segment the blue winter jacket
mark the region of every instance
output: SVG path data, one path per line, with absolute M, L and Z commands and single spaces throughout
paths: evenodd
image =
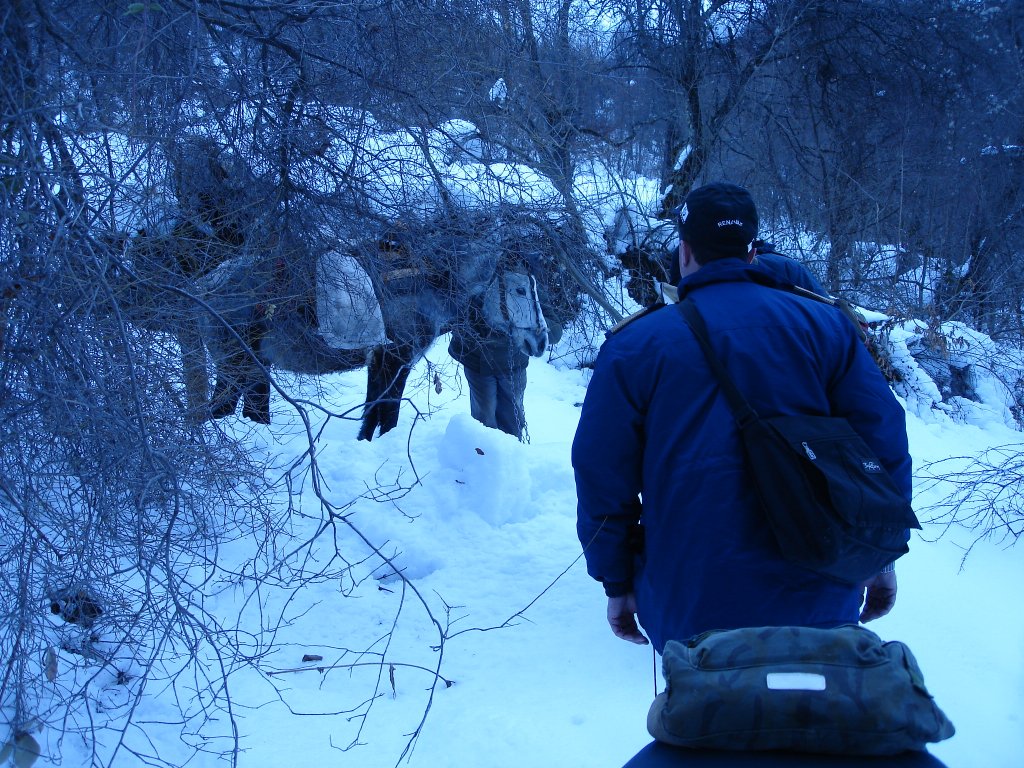
M 857 621 L 862 590 L 820 576 L 782 560 L 745 471 L 733 416 L 692 334 L 675 305 L 647 313 L 611 335 L 602 346 L 586 396 L 572 450 L 578 497 L 578 532 L 591 576 L 603 582 L 609 596 L 635 592 L 640 623 L 659 652 L 668 639 L 683 639 L 706 630 L 775 625 L 832 626 Z M 680 282 L 680 296 L 690 296 L 708 323 L 714 348 L 753 407 L 763 416 L 807 413 L 846 416 L 910 499 L 911 471 L 904 412 L 848 319 L 837 309 L 772 286 L 776 279 L 767 267 L 726 258 L 709 263 Z
M 823 296 L 829 295 L 825 288 L 807 267 L 791 258 L 772 250 L 757 254 L 754 263 L 766 268 L 783 280 Z

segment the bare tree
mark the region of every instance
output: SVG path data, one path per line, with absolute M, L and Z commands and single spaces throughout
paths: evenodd
M 1012 545 L 1024 535 L 1024 469 L 1021 458 L 1021 444 L 1012 444 L 991 448 L 974 457 L 952 457 L 929 463 L 920 469 L 923 480 L 922 489 L 940 494 L 940 499 L 926 509 L 931 518 L 922 520 L 948 529 L 955 526 L 963 527 L 974 532 L 976 538 L 964 553 L 965 560 L 977 543 L 987 539 L 1000 544 Z
M 12 715 L 10 741 L 27 750 L 36 739 L 75 734 L 95 744 L 94 763 L 108 765 L 127 751 L 150 765 L 176 761 L 131 713 L 150 690 L 190 684 L 193 694 L 179 698 L 178 737 L 193 750 L 237 758 L 239 744 L 229 676 L 239 668 L 260 669 L 276 628 L 289 620 L 286 610 L 265 614 L 248 642 L 235 630 L 250 617 L 213 615 L 206 606 L 216 589 L 238 589 L 243 605 L 269 589 L 288 594 L 315 579 L 366 579 L 332 538 L 351 499 L 332 501 L 321 491 L 314 434 L 299 466 L 277 468 L 287 484 L 294 475 L 312 477 L 321 501 L 322 523 L 309 537 L 284 546 L 295 496 L 266 485 L 269 468 L 223 431 L 194 419 L 180 337 L 169 322 L 190 323 L 207 311 L 188 282 L 231 254 L 198 256 L 195 242 L 210 240 L 271 259 L 282 230 L 332 237 L 387 216 L 360 192 L 368 182 L 351 154 L 327 153 L 333 142 L 356 142 L 367 119 L 313 98 L 328 71 L 348 61 L 304 53 L 308 23 L 318 10 L 284 5 L 257 11 L 213 3 L 122 6 L 18 2 L 1 11 L 4 85 L 0 95 L 0 440 L 0 578 L 10 598 L 2 611 L 0 701 Z M 332 83 L 335 99 L 363 105 L 373 91 L 360 58 Z M 98 691 L 118 690 L 122 714 L 101 724 L 88 716 Z M 249 539 L 256 554 L 242 563 L 222 556 L 222 544 Z M 140 246 L 164 238 L 181 246 L 151 261 Z M 376 697 L 372 685 L 351 709 L 365 717 Z M 315 571 L 304 566 L 309 550 L 328 547 Z M 382 483 L 367 494 L 401 493 L 404 485 Z M 394 658 L 375 652 L 367 655 L 385 668 Z M 327 212 L 342 223 L 323 235 Z M 138 302 L 140 292 L 161 298 L 156 306 Z M 331 18 L 317 29 L 322 33 L 348 19 Z M 307 406 L 290 401 L 309 425 Z M 367 542 L 378 563 L 389 559 Z M 436 620 L 441 645 L 447 627 Z
M 751 82 L 765 66 L 790 52 L 779 42 L 791 34 L 805 3 L 795 2 L 746 3 L 685 1 L 681 2 L 651 2 L 621 6 L 624 65 L 634 67 L 637 76 L 653 84 L 658 111 L 649 116 L 662 132 L 660 180 L 666 193 L 662 202 L 663 214 L 681 202 L 690 189 L 706 175 L 723 138 L 723 132 Z
M 213 616 L 205 602 L 216 589 L 237 590 L 245 603 L 273 591 L 282 604 L 305 584 L 330 578 L 355 590 L 377 566 L 391 567 L 403 598 L 397 612 L 419 611 L 435 632 L 424 718 L 441 675 L 450 624 L 346 514 L 352 498 L 335 498 L 323 485 L 313 423 L 358 417 L 329 403 L 299 403 L 280 374 L 265 370 L 272 388 L 306 430 L 308 451 L 274 473 L 223 431 L 201 420 L 207 371 L 195 327 L 202 320 L 221 323 L 196 283 L 224 260 L 243 255 L 268 273 L 306 269 L 319 247 L 344 247 L 390 227 L 471 206 L 458 164 L 473 163 L 493 209 L 541 222 L 550 282 L 569 317 L 589 307 L 595 331 L 624 312 L 624 301 L 603 288 L 609 267 L 595 250 L 594 215 L 574 185 L 582 167 L 596 158 L 661 175 L 663 215 L 696 183 L 720 172 L 757 182 L 766 213 L 819 230 L 829 246 L 828 279 L 838 289 L 865 284 L 863 261 L 851 262 L 861 241 L 894 242 L 950 274 L 941 317 L 969 317 L 996 333 L 1020 333 L 1019 259 L 1012 247 L 1020 228 L 1020 3 L 990 4 L 978 14 L 962 3 L 745 2 L 532 3 L 514 1 L 232 4 L 209 0 L 130 4 L 13 0 L 0 11 L 0 418 L 0 578 L 9 596 L 0 626 L 0 703 L 11 710 L 14 741 L 64 729 L 114 743 L 113 754 L 96 749 L 97 765 L 127 750 L 154 764 L 172 760 L 131 716 L 111 721 L 109 734 L 84 716 L 98 681 L 135 705 L 155 686 L 197 681 L 198 698 L 181 701 L 179 737 L 197 753 L 238 754 L 229 677 L 244 666 L 278 687 L 282 677 L 263 666 L 276 629 L 291 620 L 286 607 L 263 616 L 250 645 L 232 633 L 248 616 Z M 345 709 L 361 724 L 371 714 L 390 665 L 404 663 L 385 641 L 383 650 L 343 648 L 339 667 L 365 652 L 377 674 Z M 1001 73 L 982 120 L 962 117 L 980 91 L 956 84 L 982 71 L 967 65 L 991 39 Z M 367 478 L 366 498 L 395 502 L 418 478 Z M 312 485 L 312 528 L 291 542 L 302 482 Z M 238 561 L 225 557 L 219 545 L 236 540 L 257 541 L 257 555 Z M 964 30 L 977 45 L 942 59 L 929 55 Z M 956 125 L 922 125 L 926 115 L 951 104 Z M 261 367 L 253 339 L 238 336 L 239 352 Z M 554 190 L 539 196 L 536 171 Z
M 750 92 L 758 97 L 731 128 L 730 148 L 748 155 L 738 163 L 758 180 L 770 221 L 796 223 L 819 237 L 820 273 L 830 290 L 902 315 L 949 317 L 950 306 L 933 292 L 938 284 L 953 285 L 977 248 L 969 244 L 968 229 L 977 216 L 974 199 L 987 211 L 1013 195 L 974 180 L 991 176 L 991 164 L 979 157 L 983 147 L 992 145 L 979 104 L 991 99 L 993 76 L 1002 66 L 986 41 L 985 18 L 975 7 L 943 2 L 900 3 L 896 2 L 807 4 L 793 34 L 779 43 L 791 52 L 765 71 Z M 978 231 L 994 232 L 993 226 L 979 224 Z

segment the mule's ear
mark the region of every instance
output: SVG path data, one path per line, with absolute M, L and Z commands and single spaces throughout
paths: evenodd
M 487 289 L 499 266 L 500 252 L 483 244 L 460 243 L 460 248 L 452 254 L 452 264 L 455 271 L 455 279 L 470 298 L 476 298 L 482 295 Z

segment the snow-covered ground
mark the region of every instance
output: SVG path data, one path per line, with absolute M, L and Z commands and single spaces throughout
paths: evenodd
M 351 529 L 322 537 L 316 549 L 323 565 L 333 544 L 352 565 L 351 577 L 323 580 L 292 592 L 266 587 L 258 611 L 241 607 L 241 590 L 220 591 L 205 607 L 226 622 L 281 613 L 287 617 L 258 666 L 278 688 L 253 669 L 237 668 L 228 678 L 245 768 L 322 765 L 384 768 L 401 763 L 420 768 L 618 768 L 649 741 L 644 715 L 662 679 L 651 650 L 617 640 L 605 624 L 603 591 L 586 576 L 575 531 L 575 496 L 569 451 L 589 373 L 532 360 L 526 399 L 530 443 L 521 443 L 470 419 L 466 387 L 441 338 L 413 373 L 409 387 L 416 409 L 405 405 L 398 429 L 370 443 L 356 441 L 357 421 L 330 419 L 316 442 L 326 498 L 345 509 L 346 519 L 407 575 L 404 585 Z M 932 749 L 951 768 L 1019 768 L 1024 752 L 1024 605 L 1018 594 L 1024 586 L 1023 552 L 1002 542 L 982 541 L 963 559 L 975 532 L 928 524 L 914 536 L 911 553 L 898 564 L 900 595 L 894 612 L 870 626 L 885 639 L 904 640 L 918 658 L 932 694 L 957 727 L 956 737 Z M 957 424 L 941 412 L 908 418 L 914 465 L 1021 441 L 995 412 L 988 423 Z M 237 418 L 220 421 L 283 466 L 306 448 L 305 432 L 294 412 L 275 396 L 273 425 L 259 428 Z M 363 371 L 303 383 L 284 380 L 285 385 L 339 412 L 359 404 L 364 390 Z M 189 754 L 176 744 L 176 726 L 149 725 L 150 746 L 133 730 L 128 743 L 172 761 Z M 307 477 L 289 541 L 299 545 L 321 524 L 319 505 Z M 139 722 L 174 720 L 174 691 L 151 686 L 134 716 Z M 61 746 L 64 766 L 78 766 L 89 758 L 79 744 L 68 738 Z M 922 519 L 942 491 L 931 487 L 915 500 Z M 386 488 L 397 479 L 390 501 L 366 499 L 367 487 Z M 125 713 L 113 699 L 93 716 L 116 719 Z M 241 558 L 247 543 L 234 542 L 221 555 Z M 116 766 L 141 765 L 140 759 L 123 751 Z M 199 755 L 190 765 L 224 765 L 213 756 Z M 209 729 L 230 734 L 226 718 Z M 400 492 L 417 475 L 421 484 Z M 306 653 L 323 659 L 303 663 Z

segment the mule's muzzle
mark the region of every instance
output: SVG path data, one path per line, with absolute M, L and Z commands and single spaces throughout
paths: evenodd
M 538 334 L 524 333 L 521 347 L 525 353 L 532 357 L 541 357 L 546 351 L 548 344 L 548 336 L 546 332 Z

